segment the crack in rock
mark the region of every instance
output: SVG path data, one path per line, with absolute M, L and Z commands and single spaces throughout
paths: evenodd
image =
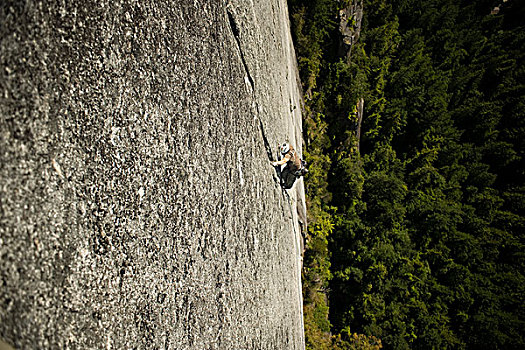
M 235 39 L 237 44 L 238 50 L 243 66 L 246 73 L 245 80 L 251 86 L 252 92 L 254 89 L 254 82 L 249 71 L 248 65 L 247 65 L 241 45 L 240 38 L 240 33 L 239 28 L 231 11 L 227 10 L 228 21 L 232 33 Z

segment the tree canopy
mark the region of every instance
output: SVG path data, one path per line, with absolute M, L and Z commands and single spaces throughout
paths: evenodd
M 306 157 L 312 168 L 306 180 L 311 225 L 308 233 L 304 272 L 305 306 L 305 324 L 308 348 L 346 348 L 351 349 L 381 347 L 396 349 L 525 349 L 525 280 L 524 276 L 525 188 L 524 140 L 525 136 L 525 9 L 520 1 L 387 0 L 365 0 L 361 34 L 349 57 L 339 55 L 338 11 L 353 2 L 330 0 L 289 0 L 294 37 L 306 102 L 305 121 Z M 364 107 L 360 138 L 356 132 L 355 107 L 363 97 Z

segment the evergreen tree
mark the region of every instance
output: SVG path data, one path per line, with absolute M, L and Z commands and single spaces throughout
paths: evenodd
M 523 3 L 511 0 L 499 4 L 492 1 L 366 0 L 360 42 L 353 46 L 351 62 L 336 56 L 337 39 L 336 16 L 340 7 L 348 5 L 349 1 L 293 0 L 291 4 L 292 19 L 307 105 L 305 125 L 308 155 L 313 167 L 306 180 L 311 223 L 305 260 L 305 289 L 320 291 L 305 297 L 305 313 L 309 318 L 307 339 L 309 348 L 357 348 L 357 339 L 365 339 L 367 346 L 380 346 L 377 336 L 387 348 L 519 349 L 525 347 L 524 295 L 525 169 L 524 159 L 525 61 L 525 12 Z M 357 138 L 354 111 L 359 98 L 366 100 L 361 139 Z

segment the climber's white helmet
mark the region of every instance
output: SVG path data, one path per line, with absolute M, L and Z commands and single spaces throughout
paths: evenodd
M 281 145 L 280 148 L 281 153 L 284 154 L 288 153 L 288 152 L 290 149 L 290 147 L 288 143 L 285 143 Z

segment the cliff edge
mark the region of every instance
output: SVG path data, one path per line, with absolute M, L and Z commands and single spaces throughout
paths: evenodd
M 47 1 L 4 1 L 0 7 L 0 305 L 0 338 L 18 349 L 54 349 L 58 348 L 107 349 L 304 349 L 300 272 L 301 228 L 304 223 L 304 188 L 300 180 L 291 191 L 283 191 L 276 181 L 267 151 L 276 152 L 276 144 L 287 140 L 302 149 L 300 90 L 285 1 L 154 0 Z

